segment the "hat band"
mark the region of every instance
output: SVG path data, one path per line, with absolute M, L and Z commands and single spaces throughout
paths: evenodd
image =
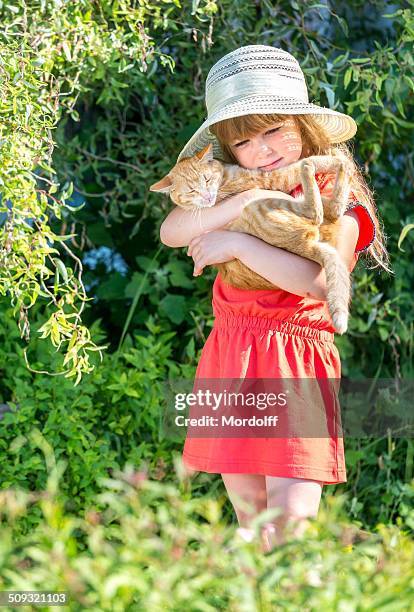
M 274 95 L 284 97 L 295 98 L 307 104 L 309 100 L 305 81 L 296 77 L 288 76 L 272 71 L 267 71 L 264 75 L 261 71 L 247 74 L 239 74 L 233 75 L 218 82 L 211 86 L 206 93 L 206 105 L 209 116 L 215 113 L 232 102 L 239 101 L 244 98 L 260 95 Z

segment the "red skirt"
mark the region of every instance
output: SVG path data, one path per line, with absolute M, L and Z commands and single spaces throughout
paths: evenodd
M 241 290 L 224 283 L 218 273 L 213 288 L 213 301 L 214 325 L 203 349 L 196 373 L 195 387 L 199 379 L 340 379 L 341 369 L 339 353 L 334 343 L 334 328 L 325 302 L 294 295 L 283 290 Z M 333 405 L 321 396 L 321 403 L 325 411 L 326 432 L 320 437 L 225 437 L 218 435 L 214 437 L 195 437 L 187 433 L 182 456 L 184 465 L 191 474 L 192 470 L 213 473 L 248 473 L 315 480 L 327 484 L 346 482 L 346 472 L 339 403 Z M 306 408 L 311 419 L 316 403 L 309 402 Z

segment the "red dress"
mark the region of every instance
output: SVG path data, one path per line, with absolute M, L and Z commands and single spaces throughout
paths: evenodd
M 225 284 L 218 272 L 214 283 L 212 304 L 215 317 L 214 325 L 203 349 L 196 373 L 195 382 L 199 379 L 289 379 L 294 378 L 341 379 L 341 366 L 339 353 L 334 343 L 334 330 L 326 302 L 299 296 L 283 290 L 241 290 Z M 249 473 L 316 480 L 324 484 L 346 483 L 346 474 L 343 439 L 340 429 L 340 410 L 332 411 L 328 405 L 326 409 L 327 434 L 322 437 L 205 437 L 194 437 L 187 434 L 183 450 L 183 462 L 188 471 L 196 470 L 212 473 Z M 359 236 L 354 255 L 354 268 L 359 252 L 368 248 L 375 236 L 375 228 L 367 209 L 352 194 L 350 206 L 358 216 Z M 327 175 L 316 175 L 321 193 L 326 193 L 329 188 Z M 299 185 L 290 193 L 295 197 L 302 192 Z

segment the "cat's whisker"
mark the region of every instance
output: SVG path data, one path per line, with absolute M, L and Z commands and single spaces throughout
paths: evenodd
M 202 223 L 202 217 L 201 208 L 197 207 L 195 207 L 192 211 L 194 218 L 195 221 L 197 221 L 197 217 L 198 215 L 200 229 L 202 230 L 204 229 Z
M 204 230 L 204 228 L 202 222 L 202 216 L 201 209 L 199 209 L 199 213 L 200 229 Z
M 191 216 L 197 223 L 197 213 L 201 211 L 200 210 L 198 207 L 193 207 L 191 210 Z
M 191 209 L 191 215 L 196 221 L 197 219 L 197 211 L 199 210 L 198 207 L 193 207 L 195 208 Z

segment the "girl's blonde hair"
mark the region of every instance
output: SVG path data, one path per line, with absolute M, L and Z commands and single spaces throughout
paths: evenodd
M 352 164 L 354 171 L 352 182 L 352 189 L 357 199 L 364 203 L 370 214 L 375 226 L 375 237 L 367 252 L 374 262 L 370 269 L 381 267 L 389 273 L 394 273 L 390 267 L 389 256 L 385 246 L 386 240 L 378 215 L 373 195 L 355 161 L 351 150 L 345 143 L 331 144 L 323 129 L 314 120 L 310 115 L 251 114 L 224 120 L 210 126 L 211 131 L 219 141 L 225 155 L 225 161 L 237 164 L 237 160 L 233 154 L 230 143 L 236 140 L 242 140 L 252 136 L 271 125 L 290 118 L 294 120 L 296 126 L 300 131 L 303 144 L 301 158 L 318 155 L 346 156 Z

